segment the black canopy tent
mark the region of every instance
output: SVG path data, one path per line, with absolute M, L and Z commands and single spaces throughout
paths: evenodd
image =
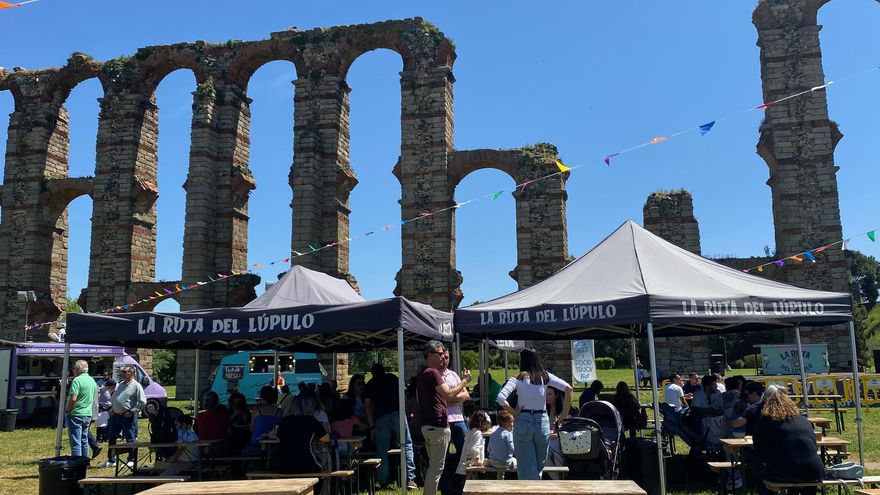
M 654 338 L 749 331 L 785 327 L 813 326 L 849 323 L 853 357 L 853 373 L 858 384 L 850 294 L 804 289 L 757 277 L 716 263 L 682 249 L 650 233 L 631 221 L 627 221 L 594 248 L 547 279 L 526 289 L 480 304 L 456 310 L 454 316 L 455 332 L 463 339 L 510 339 L 557 340 L 638 337 L 647 337 L 649 346 L 655 417 L 659 418 Z M 861 411 L 856 398 L 860 453 L 862 457 Z M 663 468 L 659 428 L 656 432 L 661 473 Z M 661 474 L 661 490 L 665 494 L 665 479 Z
M 397 297 L 367 302 L 343 280 L 296 265 L 284 277 L 261 296 L 243 308 L 218 308 L 171 313 L 161 312 L 142 312 L 99 314 L 68 314 L 66 343 L 88 343 L 149 348 L 239 350 L 273 348 L 287 350 L 322 352 L 352 352 L 396 345 L 399 355 L 400 382 L 399 407 L 404 412 L 404 348 L 419 348 L 430 340 L 452 342 L 452 314 L 437 310 L 428 305 Z M 65 394 L 68 357 L 66 348 L 61 394 Z M 404 440 L 403 414 L 401 414 L 401 446 Z M 56 450 L 60 453 L 60 430 L 59 426 Z M 404 481 L 406 463 L 401 463 Z

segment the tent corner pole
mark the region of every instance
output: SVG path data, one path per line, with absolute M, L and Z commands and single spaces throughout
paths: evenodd
M 60 392 L 58 402 L 56 437 L 55 451 L 56 457 L 61 456 L 62 446 L 62 439 L 65 416 L 67 388 L 67 382 L 69 375 L 69 371 L 70 345 L 69 341 L 65 338 L 64 353 L 60 386 Z
M 192 398 L 193 406 L 193 415 L 198 414 L 198 392 L 199 386 L 200 364 L 200 349 L 196 346 L 195 353 L 195 372 L 194 379 L 193 400 Z
M 856 414 L 857 435 L 860 463 L 863 467 L 865 463 L 863 440 L 864 442 L 863 431 L 863 424 L 861 404 L 861 400 L 860 379 L 858 365 L 854 322 L 850 320 L 849 327 L 851 350 L 851 357 L 853 369 L 854 391 L 854 399 Z
M 809 413 L 809 409 L 808 390 L 806 376 L 806 372 L 803 360 L 804 360 L 804 355 L 800 331 L 800 327 L 799 325 L 795 327 L 795 335 L 798 354 L 798 364 L 800 372 L 801 380 L 804 411 L 808 416 Z
M 634 335 L 631 339 L 631 362 L 633 366 L 634 379 L 635 387 L 635 395 L 638 400 L 640 394 L 639 387 L 639 371 L 637 355 L 637 350 L 636 343 Z
M 651 371 L 652 399 L 655 423 L 655 437 L 657 445 L 657 454 L 660 479 L 660 495 L 666 495 L 666 487 L 665 470 L 662 441 L 658 391 L 657 373 L 654 338 L 653 329 L 653 324 L 648 321 L 647 328 Z
M 461 343 L 460 334 L 456 332 L 454 342 L 453 365 L 454 371 L 459 375 L 461 375 Z
M 397 328 L 398 372 L 398 396 L 399 444 L 401 451 L 401 458 L 399 464 L 400 487 L 401 493 L 405 495 L 407 490 L 406 453 L 406 427 L 407 429 L 405 402 L 405 377 L 404 340 L 403 327 Z

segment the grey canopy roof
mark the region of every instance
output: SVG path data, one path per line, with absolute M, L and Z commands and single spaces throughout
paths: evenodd
M 666 336 L 765 329 L 799 325 L 822 325 L 842 323 L 852 320 L 850 294 L 805 289 L 761 278 L 713 262 L 676 246 L 647 231 L 631 221 L 627 221 L 593 249 L 545 280 L 530 287 L 488 302 L 456 310 L 454 320 L 456 332 L 494 339 L 533 339 L 537 340 L 610 337 L 634 334 L 651 321 L 656 335 Z
M 452 341 L 452 314 L 400 297 L 367 302 L 344 281 L 296 265 L 277 283 L 261 296 L 243 308 L 216 308 L 173 313 L 145 312 L 99 314 L 69 314 L 66 338 L 73 343 L 94 343 L 152 348 L 254 349 L 271 348 L 320 352 L 346 352 L 396 346 L 397 328 L 404 328 L 406 347 L 419 346 L 431 339 Z

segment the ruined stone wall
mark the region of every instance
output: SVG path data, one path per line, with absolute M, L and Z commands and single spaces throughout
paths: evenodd
M 787 256 L 843 239 L 833 151 L 842 136 L 836 123 L 829 119 L 826 91 L 819 90 L 766 108 L 757 149 L 758 153 L 767 163 L 771 175 L 767 183 L 771 187 L 777 256 Z M 761 0 L 753 13 L 753 22 L 758 32 L 763 96 L 765 103 L 825 84 L 819 40 L 818 9 L 829 0 L 790 0 L 783 2 Z M 784 282 L 808 288 L 845 292 L 849 291 L 849 271 L 839 243 L 817 255 L 818 263 L 798 265 L 787 264 L 783 270 Z M 835 368 L 847 368 L 850 358 L 848 331 L 846 327 L 802 328 L 803 341 L 828 344 L 831 366 Z M 786 338 L 793 342 L 792 331 Z
M 692 194 L 682 189 L 677 191 L 655 192 L 649 196 L 643 209 L 644 228 L 677 246 L 699 255 L 701 254 L 699 226 L 694 214 Z M 693 371 L 703 374 L 709 370 L 709 344 L 707 335 L 686 337 L 660 338 L 655 339 L 655 348 L 657 369 L 665 375 L 671 372 L 687 373 Z M 647 361 L 642 362 L 647 366 Z

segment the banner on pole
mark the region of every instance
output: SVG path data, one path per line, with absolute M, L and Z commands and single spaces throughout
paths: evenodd
M 596 370 L 593 340 L 578 340 L 571 343 L 572 355 L 572 373 L 574 381 L 584 383 L 591 382 L 597 379 Z

